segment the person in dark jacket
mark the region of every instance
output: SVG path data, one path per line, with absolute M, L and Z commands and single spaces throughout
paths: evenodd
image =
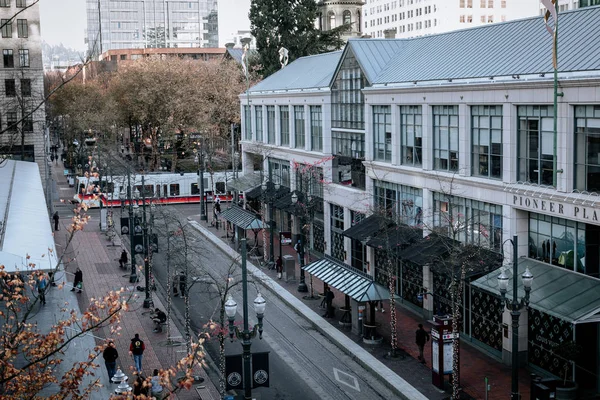
M 128 255 L 125 249 L 123 249 L 120 257 L 119 262 L 121 268 L 125 268 L 127 267 L 128 259 Z
M 82 272 L 78 266 L 74 275 L 73 288 L 70 290 L 73 291 L 78 290 L 78 293 L 82 293 L 82 283 L 83 279 L 82 276 Z
M 112 379 L 116 372 L 116 361 L 118 357 L 118 353 L 115 347 L 113 342 L 109 342 L 103 353 L 103 358 L 104 358 L 107 371 L 109 377 L 109 381 L 112 382 Z
M 422 324 L 418 325 L 419 329 L 416 332 L 416 343 L 419 349 L 419 355 L 418 359 L 423 363 L 425 363 L 425 360 L 423 354 L 425 344 L 430 340 L 430 338 L 428 332 L 424 329 Z
M 53 214 L 54 226 L 54 230 L 57 231 L 59 230 L 59 216 L 58 212 L 56 212 Z
M 276 270 L 278 279 L 280 279 L 282 278 L 282 274 L 283 268 L 281 254 L 277 259 L 275 264 L 275 268 Z
M 133 339 L 131 339 L 130 350 L 130 354 L 133 356 L 136 369 L 140 375 L 142 371 L 142 363 L 143 353 L 145 349 L 144 341 L 140 339 L 139 334 L 136 333 Z
M 153 332 L 158 333 L 158 332 L 162 332 L 162 324 L 164 324 L 167 320 L 167 316 L 163 311 L 158 308 L 156 308 L 154 313 L 152 315 L 153 322 L 154 322 L 156 326 Z
M 332 303 L 334 298 L 334 294 L 328 286 L 326 289 L 325 295 L 326 307 L 326 311 L 323 317 L 327 318 L 331 318 L 335 315 L 334 314 Z

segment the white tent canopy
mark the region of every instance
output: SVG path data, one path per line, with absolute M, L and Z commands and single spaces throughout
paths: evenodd
M 4 265 L 5 272 L 26 271 L 29 264 L 35 264 L 35 269 L 49 270 L 55 268 L 57 263 L 56 251 L 49 214 L 47 208 L 38 165 L 32 162 L 7 160 L 0 167 L 0 265 Z

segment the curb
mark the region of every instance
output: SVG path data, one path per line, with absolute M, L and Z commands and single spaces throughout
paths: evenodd
M 407 382 L 361 347 L 342 334 L 329 324 L 316 324 L 323 319 L 298 299 L 284 290 L 272 279 L 249 261 L 247 261 L 248 272 L 258 280 L 266 288 L 309 321 L 315 329 L 325 336 L 341 350 L 379 379 L 378 380 L 401 398 L 407 400 L 428 400 L 425 396 Z M 230 258 L 237 259 L 240 255 L 201 224 L 188 217 L 189 224 L 213 243 Z

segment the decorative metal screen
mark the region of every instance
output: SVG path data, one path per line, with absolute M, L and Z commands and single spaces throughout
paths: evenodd
M 313 225 L 313 232 L 314 240 L 313 247 L 314 251 L 324 255 L 325 250 L 324 225 L 322 221 L 315 221 Z
M 419 301 L 418 294 L 422 292 L 423 278 L 422 266 L 418 266 L 408 262 L 402 262 L 402 297 L 406 300 L 420 307 L 422 306 L 422 301 Z
M 502 313 L 503 311 L 501 302 L 499 298 L 489 293 L 473 288 L 472 287 L 471 298 L 471 319 L 472 323 L 471 332 L 471 336 L 475 339 L 499 351 L 502 351 Z
M 573 327 L 571 323 L 542 312 L 535 309 L 529 308 L 528 321 L 528 361 L 533 364 L 553 374 L 561 377 L 565 377 L 565 365 L 567 368 L 567 380 L 572 376 L 572 365 L 569 361 L 554 354 L 558 347 L 572 340 L 573 336 Z

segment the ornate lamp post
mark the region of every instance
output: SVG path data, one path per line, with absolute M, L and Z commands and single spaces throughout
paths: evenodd
M 132 200 L 131 181 L 131 177 L 128 171 L 128 176 L 127 197 L 129 201 L 129 206 L 128 210 L 129 218 L 129 225 L 131 264 L 131 272 L 129 282 L 134 283 L 138 281 L 135 262 L 135 256 L 134 233 L 134 228 L 133 207 Z
M 305 239 L 304 228 L 307 222 L 307 218 L 306 214 L 310 211 L 311 204 L 313 199 L 311 194 L 309 192 L 308 199 L 308 203 L 303 205 L 298 203 L 298 195 L 295 191 L 292 196 L 292 202 L 295 208 L 299 206 L 303 208 L 302 213 L 300 217 L 300 237 L 301 245 L 299 254 L 300 260 L 300 281 L 297 290 L 300 292 L 308 292 L 308 288 L 305 281 L 305 271 L 303 270 L 304 264 L 304 259 Z
M 151 253 L 150 246 L 150 239 L 148 233 L 148 224 L 146 216 L 146 198 L 145 194 L 146 190 L 144 176 L 142 176 L 142 199 L 143 225 L 144 266 L 145 290 L 145 298 L 143 304 L 143 308 L 149 308 L 153 307 L 153 302 L 150 293 L 150 275 L 149 258 Z
M 519 362 L 518 353 L 518 336 L 519 318 L 521 313 L 521 309 L 529 304 L 530 293 L 533 280 L 533 276 L 527 267 L 521 278 L 525 292 L 525 297 L 518 300 L 517 295 L 518 283 L 517 285 L 518 263 L 518 257 L 517 253 L 518 245 L 518 236 L 514 235 L 511 241 L 513 245 L 513 293 L 512 300 L 507 298 L 506 295 L 509 283 L 509 278 L 506 274 L 504 268 L 498 278 L 498 284 L 502 299 L 507 309 L 511 310 L 512 324 L 512 356 L 511 367 L 512 371 L 511 388 L 511 400 L 520 400 L 518 384 L 518 366 Z
M 268 265 L 270 269 L 274 264 L 274 225 L 275 225 L 273 217 L 274 212 L 273 205 L 276 195 L 280 188 L 279 182 L 275 183 L 274 185 L 270 185 L 271 181 L 266 177 L 261 186 L 262 191 L 263 195 L 263 199 L 267 204 L 269 208 L 268 210 L 269 214 L 269 258 Z M 275 191 L 274 192 L 270 191 L 270 187 L 274 187 Z
M 246 239 L 241 239 L 242 255 L 242 281 L 243 303 L 243 330 L 240 331 L 238 327 L 234 326 L 234 322 L 237 311 L 237 304 L 230 294 L 225 304 L 225 311 L 229 321 L 229 334 L 232 342 L 234 335 L 238 340 L 242 340 L 243 354 L 243 364 L 244 372 L 243 377 L 244 399 L 248 400 L 252 398 L 251 390 L 252 386 L 251 359 L 251 341 L 258 333 L 259 339 L 262 339 L 263 325 L 262 321 L 264 314 L 266 302 L 259 292 L 254 302 L 254 308 L 259 322 L 250 331 L 248 320 L 248 305 L 247 282 L 246 249 Z

